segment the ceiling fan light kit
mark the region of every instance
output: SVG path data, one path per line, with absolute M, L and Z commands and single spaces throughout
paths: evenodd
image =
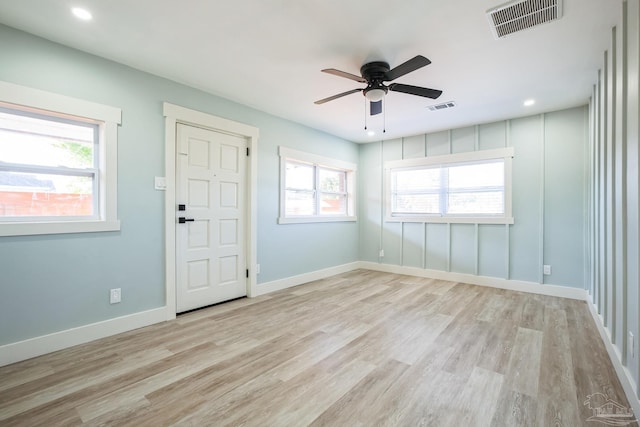
M 370 108 L 371 116 L 382 113 L 381 102 L 389 91 L 393 91 L 434 99 L 438 98 L 442 94 L 441 90 L 427 88 L 396 83 L 385 85 L 384 82 L 390 82 L 411 72 L 430 64 L 432 62 L 424 56 L 419 55 L 391 69 L 388 63 L 381 61 L 371 62 L 363 65 L 360 70 L 361 76 L 342 71 L 335 69 L 322 69 L 323 72 L 367 84 L 366 88 L 355 89 L 316 101 L 315 104 L 321 104 L 358 92 L 363 92 L 363 94 L 370 103 Z
M 364 91 L 364 94 L 367 99 L 372 102 L 377 102 L 383 99 L 386 94 L 388 89 L 387 88 L 381 89 L 383 88 L 373 88 Z

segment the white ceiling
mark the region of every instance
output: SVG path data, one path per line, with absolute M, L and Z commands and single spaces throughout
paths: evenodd
M 361 64 L 374 60 L 384 60 L 394 67 L 420 53 L 433 63 L 395 81 L 444 90 L 438 101 L 392 92 L 386 98 L 386 139 L 505 119 L 586 104 L 620 13 L 622 0 L 564 0 L 563 19 L 496 40 L 491 33 L 485 11 L 502 4 L 503 0 L 400 0 L 393 2 L 377 0 L 250 0 L 238 1 L 206 0 L 0 0 L 0 23 L 167 78 L 255 108 L 357 142 L 381 139 L 382 114 L 369 119 L 369 128 L 379 132 L 373 138 L 364 133 L 364 97 L 358 93 L 319 106 L 313 101 L 365 85 L 320 72 L 323 68 L 335 68 L 358 75 Z M 72 6 L 84 6 L 94 14 L 92 22 L 80 22 L 69 13 Z M 445 101 L 456 101 L 456 108 L 431 113 L 426 106 Z M 522 104 L 526 98 L 536 98 L 536 105 L 526 108 Z

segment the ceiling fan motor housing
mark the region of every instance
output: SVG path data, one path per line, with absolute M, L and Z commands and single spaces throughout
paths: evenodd
M 383 84 L 383 82 L 386 78 L 386 74 L 391 69 L 388 63 L 380 61 L 372 62 L 363 65 L 360 70 L 362 76 L 367 82 L 367 86 L 363 91 L 363 95 L 374 102 L 382 98 L 388 91 L 388 87 Z M 371 93 L 367 97 L 367 94 L 372 91 L 376 91 Z M 383 90 L 383 93 L 378 92 Z

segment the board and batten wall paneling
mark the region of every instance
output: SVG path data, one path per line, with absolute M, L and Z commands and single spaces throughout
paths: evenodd
M 402 138 L 402 159 L 415 158 L 420 158 L 425 156 L 426 148 L 426 141 L 424 135 L 418 135 L 410 137 Z
M 360 163 L 358 171 L 359 177 L 358 199 L 359 247 L 360 258 L 377 262 L 382 238 L 381 232 L 383 221 L 382 214 L 384 210 L 383 205 L 383 175 L 379 165 L 382 161 L 382 142 L 361 144 L 359 155 Z
M 449 230 L 447 224 L 429 223 L 426 226 L 426 234 L 425 265 L 427 269 L 444 271 L 448 271 L 449 261 Z
M 450 149 L 451 144 L 450 141 L 450 131 L 444 131 L 442 132 L 434 133 L 426 135 L 426 156 L 443 155 L 450 154 L 451 150 Z
M 513 213 L 515 221 L 510 230 L 510 267 L 511 279 L 525 281 L 537 280 L 541 273 L 539 268 L 542 263 L 540 256 L 540 248 L 539 227 L 541 220 L 540 210 L 541 198 L 540 184 L 543 171 L 541 166 L 542 151 L 540 147 L 543 125 L 542 116 L 538 115 L 512 120 L 510 128 L 511 136 L 510 141 L 516 154 L 513 160 L 513 186 L 517 191 L 513 191 Z
M 476 150 L 476 131 L 475 127 L 467 127 L 463 128 L 455 129 L 451 131 L 451 152 L 454 153 L 468 152 Z
M 485 124 L 479 126 L 479 150 L 488 150 L 506 147 L 507 135 L 506 136 L 507 128 L 507 121 L 502 121 L 493 123 Z
M 402 223 L 398 222 L 383 222 L 382 233 L 382 247 L 379 249 L 384 249 L 384 256 L 382 258 L 383 262 L 396 265 L 402 265 Z M 382 158 L 383 162 L 402 159 L 403 151 L 402 139 L 394 139 L 383 143 L 383 154 Z M 385 173 L 383 167 L 377 165 L 380 169 L 381 173 Z M 368 180 L 368 177 L 362 177 L 361 182 Z
M 625 19 L 622 20 L 615 32 L 615 38 L 611 41 L 615 48 L 615 92 L 614 119 L 613 161 L 615 165 L 614 170 L 614 200 L 615 212 L 614 216 L 615 250 L 616 256 L 614 260 L 615 266 L 615 298 L 613 302 L 615 309 L 615 317 L 612 322 L 616 325 L 615 334 L 612 338 L 613 342 L 620 348 L 622 361 L 626 362 L 626 341 L 625 336 L 627 328 L 626 321 L 626 271 L 624 264 L 626 257 L 626 160 L 626 73 L 626 36 Z M 623 15 L 626 16 L 626 9 L 627 3 L 624 3 Z
M 581 288 L 586 286 L 583 266 L 585 262 L 584 254 L 585 236 L 584 226 L 586 219 L 584 204 L 585 190 L 587 183 L 584 177 L 584 152 L 587 147 L 588 134 L 587 129 L 588 118 L 586 109 L 572 109 L 545 115 L 544 153 L 545 157 L 544 202 L 544 263 L 552 266 L 552 276 L 545 276 L 545 283 L 552 283 Z M 583 123 L 580 128 L 572 129 L 566 123 Z M 568 160 L 577 156 L 573 161 Z
M 608 216 L 607 206 L 608 188 L 606 176 L 608 167 L 607 158 L 607 127 L 608 105 L 606 101 L 608 97 L 607 83 L 608 77 L 608 52 L 604 52 L 604 56 L 603 67 L 600 73 L 600 79 L 598 83 L 599 89 L 599 96 L 600 102 L 598 106 L 599 114 L 598 142 L 599 160 L 600 167 L 598 184 L 600 189 L 599 194 L 599 232 L 600 236 L 599 249 L 600 275 L 599 277 L 601 297 L 599 311 L 605 324 L 608 322 L 608 289 L 606 285 L 609 274 L 608 271 L 609 264 L 608 259 L 609 248 L 607 234 L 607 220 Z
M 627 8 L 625 17 L 626 39 L 626 109 L 626 171 L 626 216 L 627 220 L 626 241 L 626 315 L 628 331 L 636 338 L 634 344 L 627 342 L 627 365 L 634 377 L 638 378 L 640 372 L 639 363 L 637 338 L 640 331 L 638 308 L 640 304 L 639 279 L 640 247 L 639 219 L 640 215 L 639 198 L 639 152 L 638 148 L 639 130 L 638 124 L 640 111 L 639 106 L 639 85 L 640 75 L 639 71 L 640 45 L 640 1 L 635 0 L 627 3 Z
M 477 231 L 475 225 L 471 224 L 452 224 L 450 227 L 451 232 L 450 241 L 450 270 L 457 273 L 476 274 L 476 259 L 477 255 L 476 236 Z
M 593 164 L 592 178 L 593 186 L 593 194 L 592 199 L 595 206 L 601 206 L 597 209 L 593 209 L 594 222 L 592 231 L 593 235 L 594 247 L 592 253 L 595 260 L 594 276 L 593 280 L 594 294 L 597 299 L 597 312 L 602 315 L 603 298 L 604 268 L 603 244 L 601 244 L 603 235 L 602 225 L 603 203 L 601 203 L 603 189 L 601 180 L 594 178 L 601 176 L 602 164 L 601 119 L 601 79 L 601 70 L 598 73 L 598 80 L 594 86 L 594 97 L 591 103 L 593 110 L 593 119 L 591 140 L 593 140 L 592 146 L 594 159 Z
M 401 226 L 401 235 L 402 253 L 401 257 L 403 266 L 411 267 L 424 268 L 424 224 L 414 223 L 403 223 Z M 425 135 L 418 135 L 402 138 L 402 157 L 403 159 L 424 157 L 426 152 L 426 140 Z M 446 142 L 448 143 L 448 137 Z
M 638 126 L 639 114 L 640 0 L 628 0 L 622 3 L 621 18 L 618 25 L 612 29 L 610 47 L 603 55 L 602 65 L 590 104 L 590 116 L 592 121 L 590 127 L 591 157 L 589 209 L 592 220 L 588 238 L 592 247 L 590 251 L 590 296 L 608 337 L 613 356 L 617 358 L 637 396 L 640 371 L 637 340 L 640 329 L 638 310 L 640 305 L 639 274 L 640 251 L 639 246 L 639 173 Z
M 594 176 L 596 175 L 597 167 L 596 142 L 595 138 L 596 130 L 596 110 L 594 107 L 597 97 L 597 92 L 596 85 L 594 85 L 589 105 L 589 144 L 588 187 L 587 208 L 588 228 L 587 232 L 588 242 L 588 251 L 587 274 L 588 282 L 587 291 L 596 305 L 599 297 L 597 290 L 598 263 L 592 261 L 596 259 L 597 237 L 597 211 L 590 208 L 595 205 L 595 199 L 597 192 Z
M 585 211 L 587 181 L 584 177 L 588 155 L 588 106 L 561 111 L 369 144 L 360 146 L 360 194 L 367 201 L 360 204 L 359 217 L 366 221 L 361 226 L 361 260 L 393 265 L 543 284 L 561 285 L 584 289 L 586 261 L 584 254 L 586 218 Z M 513 167 L 513 208 L 515 224 L 509 225 L 386 222 L 385 218 L 384 191 L 381 184 L 385 161 L 500 148 L 513 145 L 515 152 Z M 543 262 L 552 265 L 552 275 L 542 276 Z M 554 247 L 550 248 L 545 239 L 552 240 Z M 553 145 L 545 154 L 545 145 Z M 384 251 L 384 257 L 378 257 L 380 249 Z M 547 221 L 550 229 L 544 233 Z M 558 160 L 549 156 L 563 156 Z
M 506 264 L 509 242 L 505 225 L 485 224 L 480 224 L 478 227 L 478 244 L 479 250 L 478 271 L 478 275 L 482 276 L 503 278 L 507 279 L 508 273 Z
M 616 218 L 615 193 L 615 170 L 616 166 L 614 157 L 615 127 L 616 107 L 616 93 L 615 89 L 616 81 L 615 59 L 616 55 L 616 46 L 614 41 L 618 30 L 614 27 L 612 30 L 612 41 L 607 57 L 607 79 L 605 83 L 607 90 L 607 95 L 605 102 L 607 106 L 605 143 L 606 149 L 606 180 L 607 196 L 606 200 L 607 220 L 606 224 L 607 242 L 607 260 L 608 268 L 607 283 L 612 285 L 607 287 L 607 312 L 606 325 L 609 329 L 611 335 L 615 340 L 616 328 L 615 318 L 616 282 L 616 271 L 615 267 L 616 253 L 615 216 Z
M 425 230 L 424 224 L 418 223 L 402 223 L 402 266 L 424 268 L 424 228 Z

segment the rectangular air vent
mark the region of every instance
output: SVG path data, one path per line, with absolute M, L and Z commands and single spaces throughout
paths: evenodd
M 496 38 L 502 38 L 510 34 L 562 18 L 562 0 L 519 0 L 507 3 L 495 8 L 488 10 L 487 14 L 493 33 Z
M 456 106 L 455 102 L 451 101 L 447 102 L 441 104 L 433 105 L 426 107 L 431 111 L 436 111 L 451 108 Z

